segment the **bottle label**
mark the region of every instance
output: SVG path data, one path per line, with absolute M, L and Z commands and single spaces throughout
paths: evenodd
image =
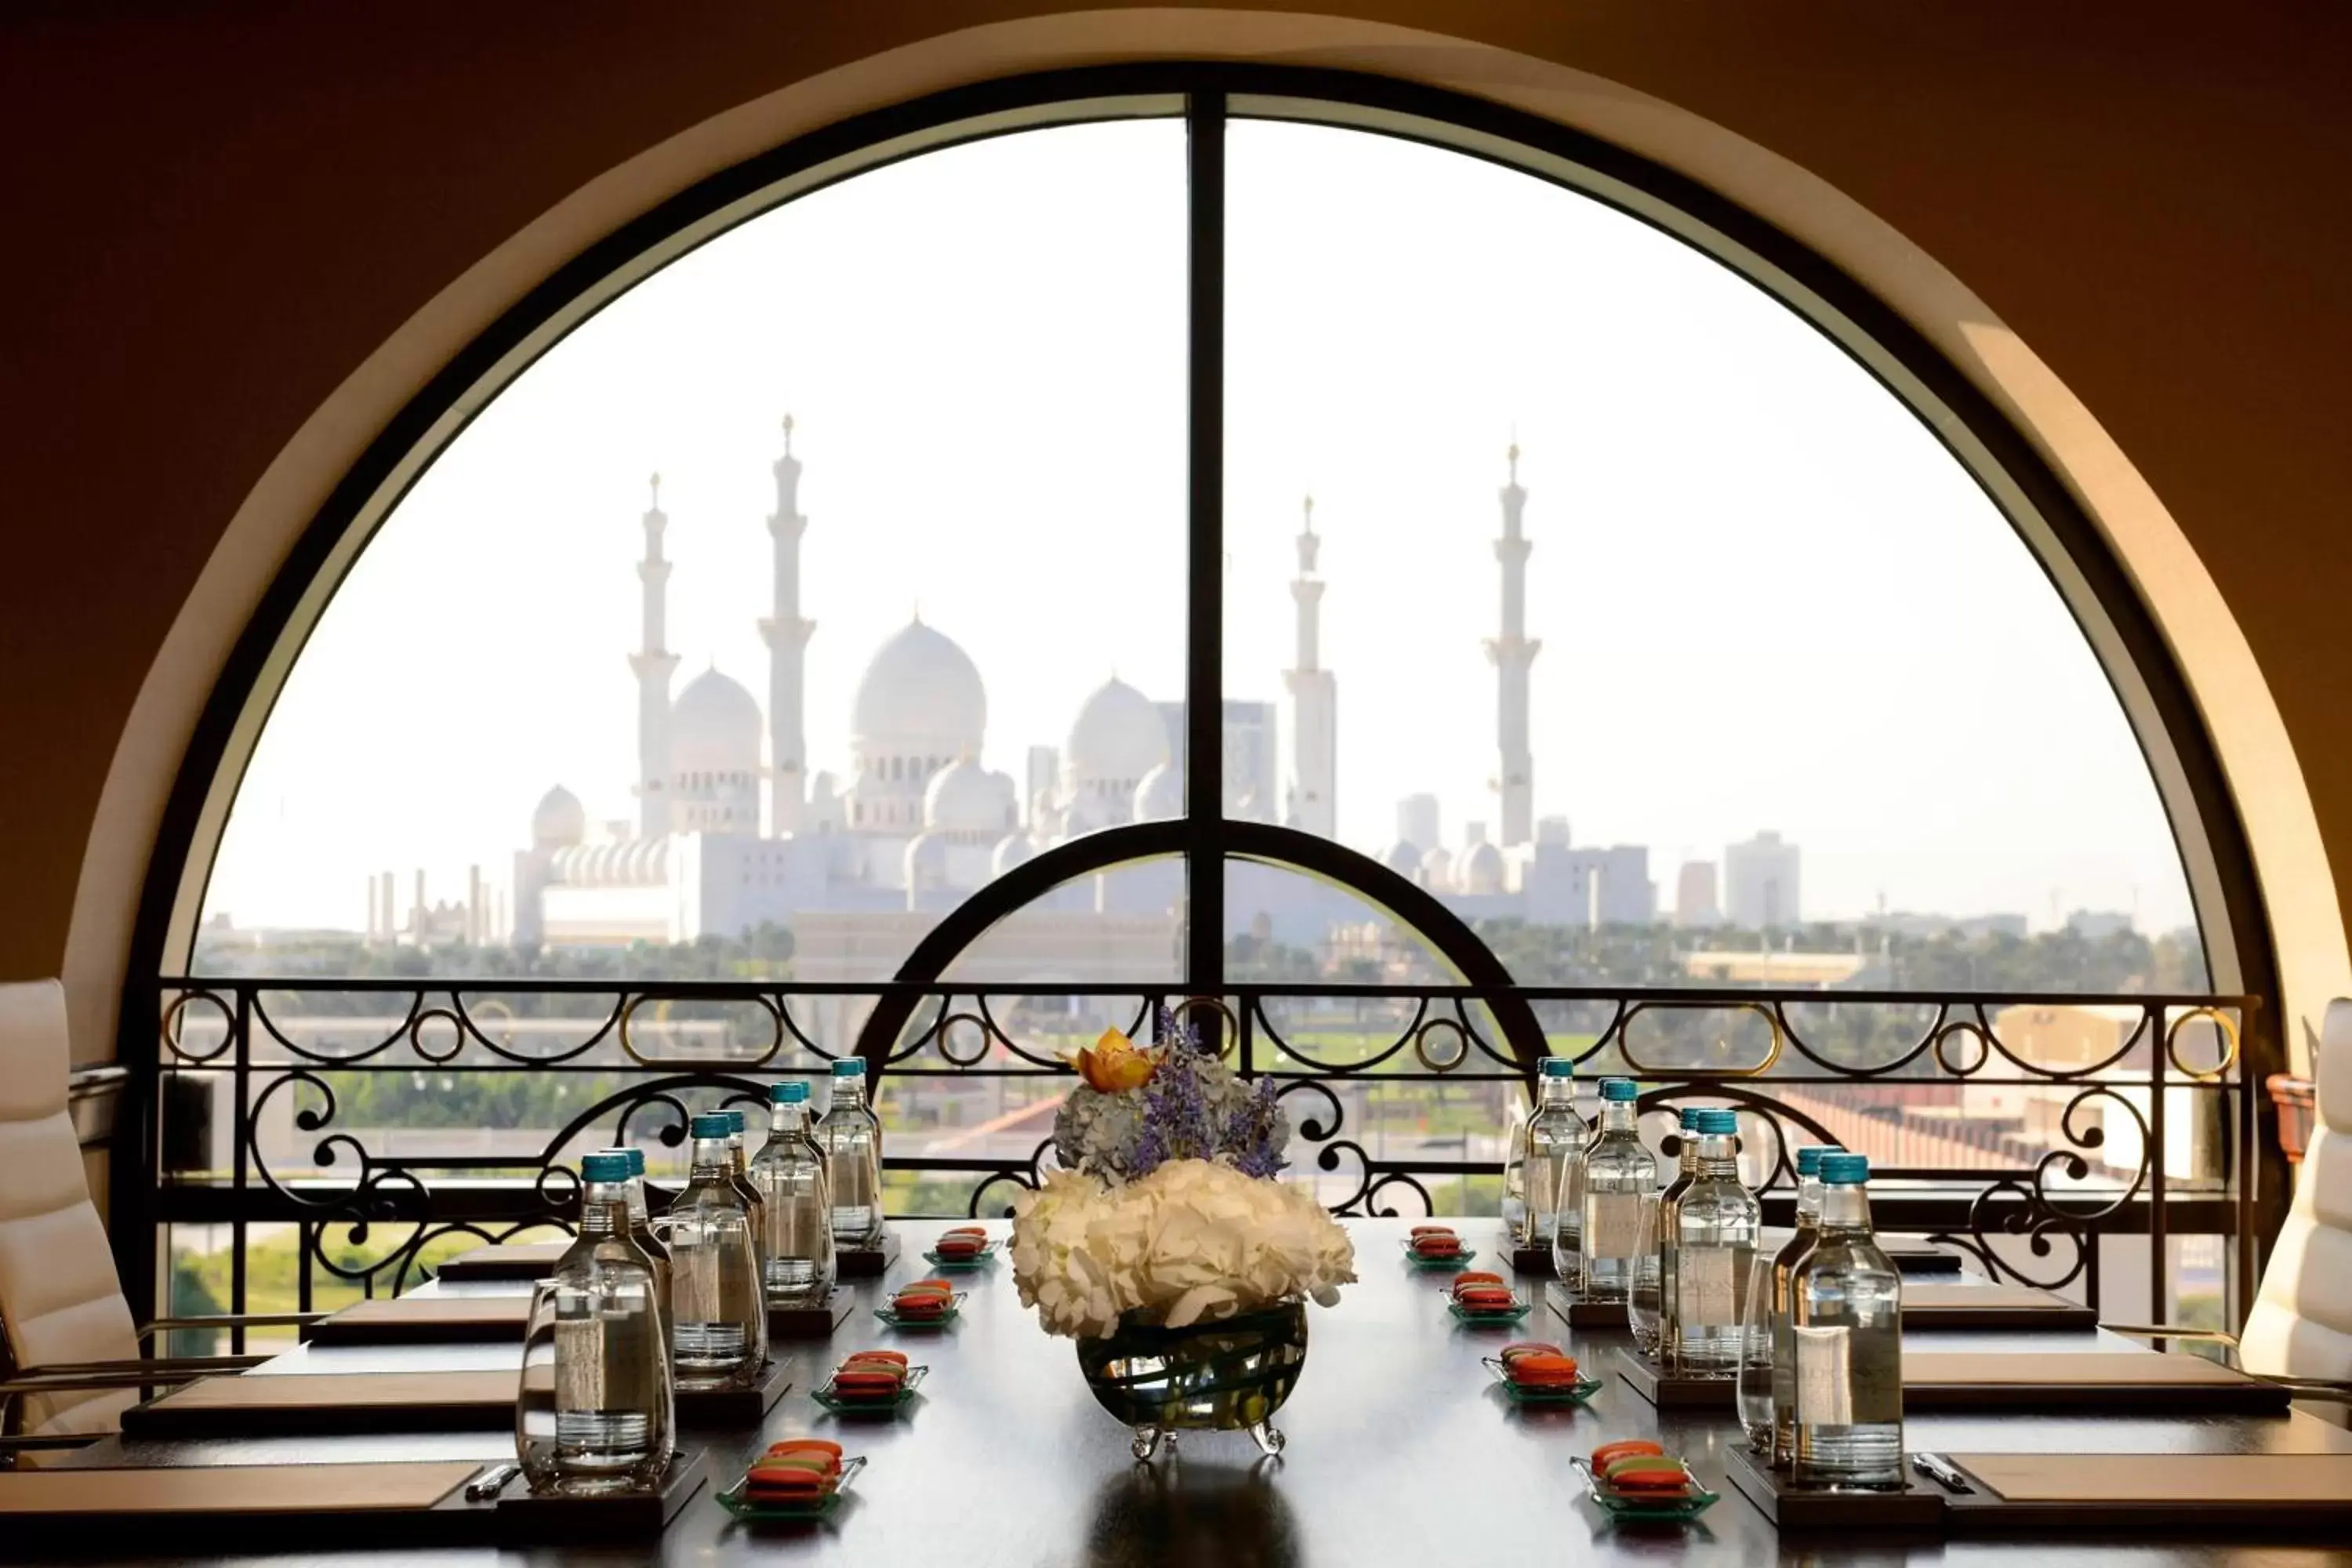
M 1641 1194 L 1633 1193 L 1613 1194 L 1589 1194 L 1584 1244 L 1588 1256 L 1603 1258 L 1619 1258 L 1633 1257 L 1638 1246 L 1642 1210 Z
M 1792 1325 L 1795 1423 L 1805 1426 L 1847 1426 L 1854 1424 L 1850 1329 L 1843 1326 L 1816 1327 Z
M 1678 1251 L 1675 1266 L 1678 1326 L 1685 1331 L 1700 1326 L 1721 1327 L 1737 1325 L 1738 1319 L 1732 1249 L 1721 1247 L 1704 1247 Z

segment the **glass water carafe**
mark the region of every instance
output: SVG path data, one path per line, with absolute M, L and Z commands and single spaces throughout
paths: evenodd
M 1692 1182 L 1675 1205 L 1673 1371 L 1694 1376 L 1730 1376 L 1736 1369 L 1743 1319 L 1743 1296 L 1760 1226 L 1760 1205 L 1739 1179 L 1737 1157 L 1737 1117 L 1728 1109 L 1699 1110 L 1696 1165 Z
M 1550 1250 L 1556 1260 L 1566 1258 L 1560 1278 L 1572 1280 L 1580 1259 L 1581 1170 L 1586 1128 L 1574 1105 L 1573 1063 L 1564 1058 L 1548 1058 L 1539 1063 L 1538 1104 L 1528 1124 L 1525 1182 L 1534 1246 Z
M 881 1174 L 881 1132 L 879 1122 L 866 1103 L 866 1063 L 853 1058 L 832 1064 L 832 1100 L 817 1127 L 815 1141 L 825 1155 L 827 1183 L 833 1207 L 833 1227 L 836 1247 L 865 1247 L 878 1245 L 882 1232 Z
M 674 1363 L 678 1386 L 690 1391 L 747 1386 L 756 1381 L 766 1355 L 766 1309 L 751 1212 L 735 1183 L 728 1144 L 730 1119 L 721 1112 L 692 1118 L 693 1155 L 690 1182 L 664 1219 L 663 1229 L 671 1256 Z
M 1793 1339 L 1791 1333 L 1791 1290 L 1795 1268 L 1812 1250 L 1817 1242 L 1822 1188 L 1819 1172 L 1821 1160 L 1829 1150 L 1820 1145 L 1798 1150 L 1795 1229 L 1790 1238 L 1773 1258 L 1767 1310 L 1772 1350 L 1772 1455 L 1775 1467 L 1786 1468 L 1793 1458 Z
M 1866 1198 L 1867 1158 L 1841 1151 L 1823 1154 L 1820 1163 L 1822 1191 L 1818 1242 L 1796 1267 L 1791 1282 L 1793 1485 L 1811 1488 L 1896 1489 L 1904 1488 L 1900 1274 L 1875 1243 Z
M 593 1495 L 656 1486 L 670 1463 L 676 1416 L 653 1263 L 631 1237 L 627 1157 L 609 1151 L 583 1159 L 583 1198 L 577 1239 L 535 1291 L 526 1332 L 515 1419 L 518 1458 L 533 1491 Z
M 662 1342 L 666 1350 L 671 1342 L 668 1316 L 671 1275 L 667 1248 L 653 1232 L 646 1180 L 646 1163 L 643 1150 L 633 1146 L 597 1152 L 620 1155 L 628 1162 L 629 1173 L 626 1184 L 630 1237 L 646 1254 L 653 1266 L 656 1289 L 656 1301 L 662 1320 Z
M 1587 1301 L 1623 1302 L 1633 1275 L 1638 1243 L 1643 1197 L 1656 1191 L 1657 1162 L 1638 1134 L 1636 1085 L 1631 1079 L 1612 1078 L 1601 1082 L 1601 1121 L 1582 1158 L 1581 1276 L 1560 1275 Z
M 751 1179 L 749 1171 L 748 1122 L 746 1113 L 740 1109 L 730 1108 L 723 1112 L 729 1119 L 730 1127 L 728 1146 L 730 1176 L 751 1215 L 755 1249 L 764 1244 L 763 1202 L 761 1194 Z
M 772 1308 L 821 1307 L 829 1296 L 835 1272 L 832 1202 L 824 1156 L 810 1136 L 807 1117 L 808 1084 L 796 1079 L 774 1084 L 771 1091 L 771 1136 L 751 1161 L 751 1177 L 762 1203 L 761 1255 L 768 1300 Z
M 1683 1109 L 1679 1113 L 1679 1173 L 1661 1193 L 1655 1235 L 1660 1301 L 1659 1332 L 1654 1354 L 1663 1369 L 1672 1373 L 1676 1363 L 1676 1215 L 1682 1195 L 1696 1177 L 1699 1109 Z

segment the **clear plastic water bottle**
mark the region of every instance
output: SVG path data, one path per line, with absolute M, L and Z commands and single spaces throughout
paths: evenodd
M 1793 1458 L 1793 1342 L 1790 1332 L 1790 1295 L 1794 1268 L 1816 1246 L 1822 1190 L 1819 1171 L 1822 1157 L 1832 1151 L 1823 1146 L 1810 1146 L 1797 1151 L 1796 1226 L 1790 1239 L 1773 1258 L 1769 1304 L 1773 1360 L 1771 1383 L 1774 1428 L 1773 1460 L 1777 1468 L 1788 1468 Z
M 1893 1490 L 1904 1487 L 1900 1274 L 1874 1240 L 1866 1195 L 1868 1163 L 1864 1155 L 1836 1151 L 1821 1160 L 1822 1192 L 1818 1242 L 1797 1266 L 1791 1286 L 1794 1420 L 1792 1480 L 1801 1487 Z
M 670 1342 L 668 1314 L 670 1286 L 670 1267 L 667 1248 L 653 1232 L 646 1184 L 646 1161 L 643 1151 L 633 1146 L 598 1151 L 599 1154 L 617 1154 L 628 1162 L 627 1196 L 629 1237 L 647 1257 L 655 1271 L 656 1303 L 662 1321 L 662 1344 L 667 1348 Z
M 739 1108 L 730 1108 L 723 1111 L 730 1121 L 730 1130 L 728 1143 L 731 1177 L 751 1216 L 754 1247 L 762 1246 L 765 1233 L 762 1197 L 749 1174 L 748 1120 L 745 1112 Z
M 831 1291 L 835 1270 L 832 1205 L 824 1156 L 809 1135 L 807 1113 L 808 1084 L 796 1079 L 771 1086 L 771 1135 L 751 1162 L 751 1177 L 761 1198 L 763 1212 L 761 1250 L 769 1304 L 776 1309 L 822 1306 Z
M 865 1247 L 879 1244 L 882 1231 L 881 1184 L 881 1132 L 878 1121 L 866 1104 L 866 1063 L 852 1057 L 832 1064 L 832 1101 L 817 1126 L 815 1141 L 826 1156 L 826 1178 L 833 1205 L 833 1229 L 838 1247 Z
M 654 1267 L 631 1234 L 627 1156 L 607 1151 L 583 1158 L 583 1197 L 577 1241 L 559 1258 L 535 1305 L 532 1321 L 551 1331 L 551 1386 L 533 1375 L 536 1356 L 526 1352 L 524 1399 L 518 1404 L 518 1452 L 535 1489 L 587 1494 L 649 1487 L 669 1464 L 675 1422 L 670 1368 L 663 1348 Z M 534 1430 L 539 1411 L 551 1394 L 551 1433 Z
M 695 1390 L 747 1386 L 756 1380 L 766 1355 L 766 1310 L 750 1211 L 735 1184 L 728 1140 L 731 1123 L 727 1114 L 714 1113 L 692 1118 L 693 1153 L 691 1181 L 669 1213 L 674 1359 L 679 1386 Z
M 1584 1151 L 1581 1217 L 1582 1276 L 1561 1274 L 1587 1301 L 1621 1302 L 1626 1300 L 1638 1243 L 1643 1196 L 1656 1189 L 1657 1160 L 1639 1137 L 1637 1122 L 1638 1087 L 1633 1080 L 1612 1077 L 1600 1084 L 1601 1110 L 1598 1129 Z
M 1657 1225 L 1660 1289 L 1660 1326 L 1657 1357 L 1663 1369 L 1670 1373 L 1677 1366 L 1677 1309 L 1676 1282 L 1677 1216 L 1680 1200 L 1696 1177 L 1698 1129 L 1701 1112 L 1696 1109 L 1683 1109 L 1679 1113 L 1680 1162 L 1678 1173 L 1661 1194 Z
M 1557 1260 L 1564 1255 L 1570 1260 L 1559 1277 L 1571 1279 L 1580 1253 L 1581 1207 L 1581 1169 L 1586 1127 L 1574 1108 L 1573 1062 L 1562 1058 L 1548 1058 L 1539 1064 L 1538 1103 L 1528 1124 L 1526 1182 L 1530 1226 L 1537 1247 L 1549 1247 Z
M 1675 1209 L 1675 1343 L 1678 1371 L 1695 1376 L 1730 1376 L 1738 1368 L 1742 1330 L 1743 1296 L 1760 1226 L 1760 1205 L 1740 1181 L 1737 1155 L 1737 1116 L 1730 1110 L 1703 1109 L 1698 1113 L 1696 1165 L 1691 1184 L 1682 1194 Z

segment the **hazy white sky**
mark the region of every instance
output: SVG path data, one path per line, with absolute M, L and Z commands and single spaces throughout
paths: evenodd
M 2137 907 L 2145 930 L 2189 922 L 2186 887 L 2147 767 L 2088 648 L 2032 557 L 1964 472 L 1896 400 L 1803 321 L 1714 262 L 1587 198 L 1464 156 L 1354 132 L 1244 121 L 1230 135 L 1227 695 L 1277 700 L 1292 644 L 1293 535 L 1308 489 L 1324 539 L 1325 663 L 1339 673 L 1341 837 L 1375 853 L 1392 837 L 1399 796 L 1435 792 L 1449 841 L 1493 813 L 1494 678 L 1480 647 L 1497 619 L 1496 493 L 1514 432 L 1527 489 L 1538 814 L 1568 816 L 1577 842 L 1646 843 L 1666 903 L 1676 864 L 1769 826 L 1802 846 L 1804 912 L 1826 918 L 1888 907 L 1959 912 Z M 971 653 L 989 689 L 986 764 L 1019 775 L 1028 744 L 1060 744 L 1084 695 L 1114 671 L 1156 698 L 1180 697 L 1184 607 L 1182 129 L 1158 121 L 1051 130 L 943 150 L 806 196 L 702 247 L 607 308 L 526 373 L 435 464 L 361 559 L 296 667 L 242 788 L 208 900 L 246 925 L 362 924 L 366 875 L 421 866 L 446 896 L 470 861 L 501 872 L 547 786 L 567 784 L 598 819 L 631 817 L 638 559 L 646 475 L 662 472 L 679 686 L 712 660 L 763 697 L 773 456 L 789 410 L 802 458 L 813 764 L 844 771 L 854 687 L 872 650 L 915 609 Z

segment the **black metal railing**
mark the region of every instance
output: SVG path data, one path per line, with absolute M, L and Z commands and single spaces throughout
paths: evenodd
M 2221 1237 L 2231 1313 L 2250 1297 L 2255 1264 L 2259 1117 L 2243 1044 L 2263 1021 L 2252 997 L 1234 983 L 1201 995 L 1174 984 L 1020 984 L 242 978 L 163 981 L 158 1058 L 144 1106 L 148 1211 L 158 1225 L 226 1227 L 229 1310 L 247 1310 L 249 1251 L 259 1226 L 291 1228 L 299 1310 L 331 1281 L 372 1294 L 406 1289 L 456 1237 L 496 1238 L 570 1220 L 580 1152 L 630 1142 L 649 1148 L 656 1181 L 679 1174 L 690 1110 L 725 1103 L 764 1106 L 768 1083 L 864 1055 L 887 1118 L 893 1202 L 901 1212 L 997 1213 L 1052 1165 L 1052 1111 L 1070 1081 L 1064 1054 L 1111 1026 L 1144 1037 L 1157 1016 L 1178 1018 L 1249 1076 L 1276 1078 L 1293 1124 L 1290 1172 L 1339 1214 L 1493 1211 L 1512 1115 L 1545 1053 L 1641 1080 L 1644 1132 L 1671 1159 L 1674 1110 L 1698 1102 L 1743 1112 L 1742 1156 L 1773 1220 L 1787 1221 L 1796 1143 L 1833 1142 L 1874 1155 L 1874 1204 L 1884 1228 L 1922 1232 L 1969 1252 L 1995 1276 L 2101 1298 L 2100 1237 L 2145 1237 L 2150 1304 L 2167 1304 L 2170 1237 Z

